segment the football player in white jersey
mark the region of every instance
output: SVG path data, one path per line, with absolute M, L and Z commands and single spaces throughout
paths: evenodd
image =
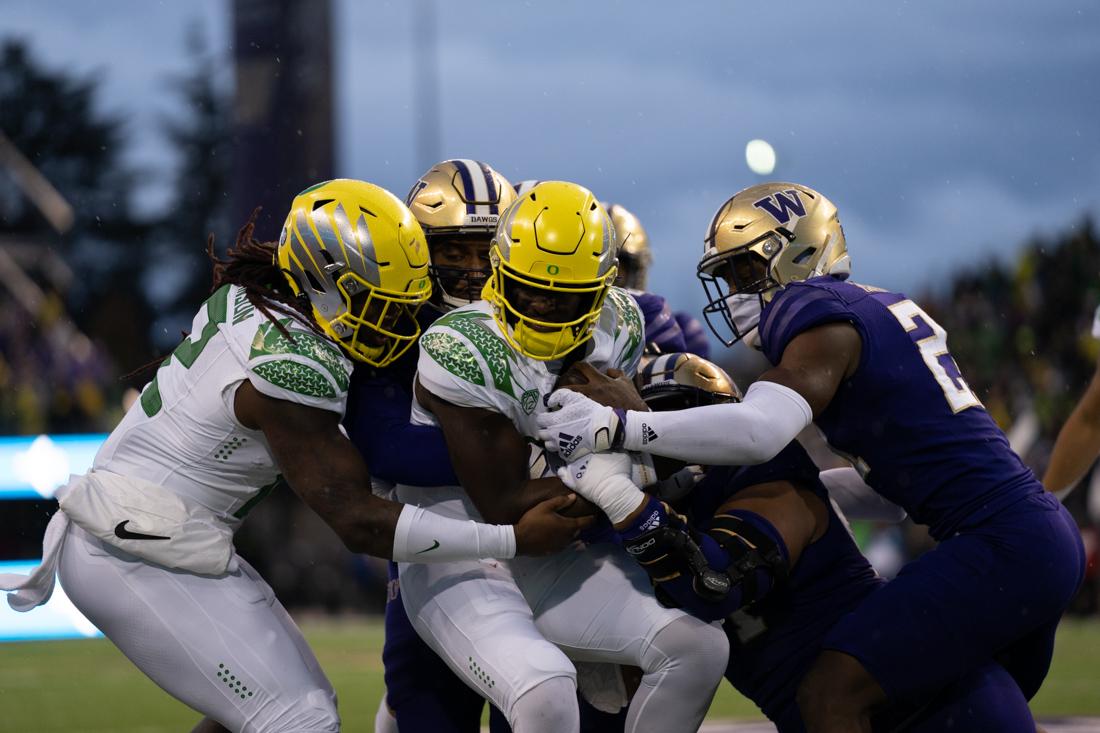
M 537 417 L 562 373 L 580 359 L 601 370 L 617 369 L 629 375 L 635 371 L 645 342 L 641 314 L 628 294 L 611 286 L 615 276 L 614 232 L 606 212 L 588 190 L 571 183 L 543 182 L 525 193 L 501 216 L 491 250 L 492 273 L 481 301 L 457 309 L 439 319 L 422 335 L 413 422 L 438 423 L 445 433 L 454 468 L 464 491 L 398 486 L 399 499 L 456 515 L 504 522 L 538 501 L 568 491 L 556 477 L 532 478 L 529 462 Z M 629 707 L 627 731 L 685 731 L 699 728 L 725 667 L 729 644 L 720 630 L 677 610 L 662 608 L 652 595 L 647 577 L 618 546 L 592 543 L 534 562 L 435 565 L 401 564 L 402 597 L 417 632 L 460 674 L 505 712 L 517 733 L 579 729 L 574 660 L 639 666 L 644 674 Z
M 420 332 L 413 315 L 430 293 L 427 251 L 422 230 L 407 208 L 389 192 L 362 181 L 335 180 L 313 186 L 295 198 L 278 244 L 255 242 L 247 224 L 228 260 L 215 264 L 214 291 L 195 317 L 192 333 L 168 358 L 97 454 L 91 471 L 58 490 L 61 509 L 47 528 L 42 566 L 31 577 L 0 577 L 13 608 L 27 610 L 48 600 L 56 571 L 71 601 L 160 687 L 208 717 L 197 730 L 268 731 L 339 731 L 335 694 L 302 636 L 266 583 L 232 547 L 232 534 L 248 512 L 282 476 L 354 552 L 421 561 L 509 557 L 518 552 L 550 552 L 567 544 L 583 522 L 555 514 L 568 500 L 541 505 L 513 528 L 457 520 L 373 497 L 366 464 L 340 430 L 352 358 L 374 365 L 386 365 L 412 346 Z
M 478 300 L 490 271 L 489 248 L 499 215 L 516 197 L 510 182 L 485 162 L 468 159 L 450 159 L 435 164 L 413 183 L 405 202 L 424 230 L 431 261 L 432 296 L 416 317 L 424 329 L 446 312 Z M 377 484 L 454 485 L 456 481 L 441 430 L 409 422 L 418 349 L 414 349 L 386 369 L 357 368 L 353 374 L 344 424 L 350 439 L 362 451 Z M 401 599 L 397 565 L 389 563 L 390 582 L 385 612 L 385 644 L 383 652 L 386 688 L 376 720 L 375 733 L 391 733 L 399 729 L 406 732 L 459 733 L 478 730 L 486 700 L 450 670 L 417 634 L 408 618 Z M 490 712 L 490 727 L 493 731 L 508 727 L 494 707 Z

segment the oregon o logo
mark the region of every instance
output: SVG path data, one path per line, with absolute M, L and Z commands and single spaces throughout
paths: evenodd
M 558 274 L 560 270 L 559 266 L 552 264 L 547 264 L 547 272 L 552 275 Z

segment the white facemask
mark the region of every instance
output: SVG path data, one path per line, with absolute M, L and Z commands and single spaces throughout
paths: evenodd
M 760 349 L 759 329 L 758 329 L 762 308 L 761 300 L 759 294 L 735 294 L 727 296 L 726 303 L 731 319 L 736 326 L 738 333 L 743 335 L 743 341 L 749 346 L 756 349 Z

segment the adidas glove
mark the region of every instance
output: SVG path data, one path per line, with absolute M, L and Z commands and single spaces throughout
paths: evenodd
M 631 480 L 632 462 L 626 453 L 602 453 L 589 455 L 558 469 L 558 476 L 569 488 L 601 508 L 613 525 L 621 523 L 649 499 Z
M 588 454 L 615 450 L 621 447 L 627 411 L 604 406 L 573 390 L 559 389 L 552 393 L 546 403 L 551 410 L 537 414 L 538 427 L 537 436 L 549 452 L 556 452 L 567 462 L 576 460 Z

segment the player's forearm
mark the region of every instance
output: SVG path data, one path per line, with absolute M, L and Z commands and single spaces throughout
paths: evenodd
M 469 520 L 462 520 L 442 516 L 419 507 L 404 505 L 396 524 L 389 558 L 399 562 L 445 562 L 475 559 L 509 559 L 515 556 L 517 547 L 514 527 L 510 525 L 487 524 Z
M 447 517 L 422 508 L 388 501 L 369 494 L 340 511 L 335 511 L 335 504 L 345 503 L 339 499 L 331 505 L 322 509 L 328 516 L 327 521 L 349 551 L 404 562 L 444 562 L 493 558 L 508 559 L 516 555 L 516 538 L 512 525 L 497 525 Z
M 1049 464 L 1043 478 L 1043 485 L 1047 490 L 1057 493 L 1070 489 L 1079 482 L 1100 454 L 1100 423 L 1087 419 L 1080 409 L 1073 413 L 1061 430 L 1056 441 Z
M 810 407 L 800 395 L 786 387 L 769 382 L 757 382 L 752 385 L 741 403 L 707 406 L 672 412 L 627 413 L 623 448 L 706 465 L 744 465 L 762 463 L 777 455 L 813 419 Z
M 541 502 L 552 497 L 572 493 L 557 477 L 526 480 L 514 489 L 496 490 L 484 499 L 480 498 L 478 492 L 467 489 L 479 512 L 486 521 L 501 524 L 514 524 L 530 509 Z M 570 507 L 570 516 L 577 516 L 575 507 Z

